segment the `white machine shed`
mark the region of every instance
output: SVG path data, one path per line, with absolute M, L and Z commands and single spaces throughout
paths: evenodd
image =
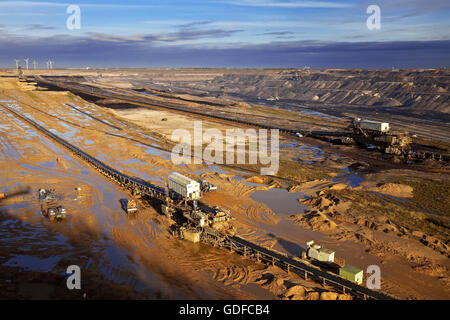
M 168 180 L 168 185 L 170 189 L 179 194 L 183 197 L 191 200 L 195 200 L 200 198 L 200 184 L 196 181 L 182 175 L 176 172 L 174 172 L 169 175 Z

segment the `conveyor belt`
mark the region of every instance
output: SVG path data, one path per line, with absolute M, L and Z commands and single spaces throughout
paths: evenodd
M 35 77 L 35 81 L 43 83 L 71 91 L 89 95 L 93 95 L 100 98 L 109 99 L 113 98 L 132 103 L 140 103 L 191 114 L 206 117 L 213 118 L 224 121 L 237 123 L 270 130 L 278 130 L 282 133 L 292 135 L 296 135 L 299 133 L 306 137 L 312 137 L 318 139 L 323 139 L 323 137 L 354 137 L 353 133 L 344 131 L 340 132 L 336 131 L 318 131 L 320 130 L 311 131 L 300 129 L 292 129 L 282 128 L 270 125 L 247 121 L 231 117 L 214 114 L 210 114 L 203 112 L 185 108 L 170 102 L 161 102 L 153 100 L 150 101 L 146 98 L 135 96 L 128 96 L 125 90 L 112 92 L 104 90 L 100 88 L 87 85 L 70 82 L 56 83 L 41 77 Z M 421 152 L 415 151 L 410 154 L 409 157 L 415 159 L 426 159 L 441 160 L 449 163 L 450 159 L 449 155 L 429 152 Z
M 212 236 L 210 237 L 220 238 L 219 246 L 228 247 L 246 255 L 253 253 L 262 260 L 270 261 L 289 271 L 313 275 L 315 277 L 330 285 L 359 297 L 386 300 L 393 299 L 384 294 L 374 291 L 332 274 L 317 269 L 306 264 L 265 248 L 236 236 L 228 237 L 210 228 L 210 231 L 204 230 L 204 237 Z M 43 127 L 36 122 L 21 114 L 8 106 L 0 104 L 7 110 L 22 120 L 28 123 L 39 130 L 52 139 L 59 143 L 96 168 L 99 172 L 123 186 L 132 190 L 138 189 L 142 194 L 164 201 L 168 194 L 165 189 L 149 183 L 136 177 L 131 177 L 109 166 L 61 138 Z
M 240 246 L 248 248 L 247 255 L 250 250 L 258 253 L 260 256 L 264 256 L 275 262 L 285 269 L 289 268 L 289 270 L 293 272 L 297 271 L 297 273 L 304 274 L 305 272 L 315 276 L 327 284 L 339 288 L 344 288 L 344 292 L 352 293 L 364 298 L 370 298 L 380 300 L 393 300 L 393 298 L 384 294 L 367 288 L 333 274 L 318 269 L 296 260 L 290 258 L 283 255 L 260 246 L 236 236 L 231 237 L 231 241 Z
M 1 105 L 6 109 L 22 120 L 30 124 L 45 134 L 52 139 L 56 141 L 93 166 L 101 173 L 125 187 L 133 191 L 138 190 L 144 195 L 146 195 L 163 200 L 166 198 L 166 190 L 162 188 L 135 177 L 131 177 L 109 166 L 61 138 L 51 132 L 32 120 L 9 107 L 2 104 Z

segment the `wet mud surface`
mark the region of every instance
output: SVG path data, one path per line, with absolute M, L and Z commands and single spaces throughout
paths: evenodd
M 246 259 L 230 252 L 202 244 L 192 244 L 172 237 L 169 231 L 172 222 L 159 213 L 159 208 L 148 202 L 139 199 L 139 213 L 135 217 L 127 216 L 120 206 L 119 199 L 132 197 L 127 191 L 100 175 L 65 149 L 0 107 L 0 192 L 8 192 L 24 186 L 31 186 L 31 194 L 0 201 L 0 242 L 0 298 L 13 299 L 84 299 L 108 299 L 288 299 L 287 291 L 298 285 L 320 294 L 329 290 L 316 283 Z M 314 230 L 307 225 L 300 224 L 291 216 L 302 215 L 313 207 L 300 201 L 313 198 L 318 191 L 337 185 L 353 188 L 364 186 L 366 175 L 346 169 L 351 161 L 313 145 L 286 140 L 281 147 L 284 153 L 303 165 L 331 166 L 337 174 L 326 179 L 312 180 L 294 187 L 282 179 L 265 178 L 248 171 L 213 165 L 173 165 L 164 139 L 154 133 L 150 122 L 140 126 L 134 121 L 76 97 L 48 92 L 21 92 L 10 83 L 10 89 L 4 97 L 0 92 L 0 102 L 19 111 L 96 158 L 125 173 L 164 187 L 167 174 L 175 170 L 196 179 L 205 178 L 218 186 L 219 190 L 205 195 L 202 201 L 231 210 L 237 232 L 240 236 L 275 250 L 297 256 L 306 248 L 305 241 L 314 240 L 335 251 L 349 263 L 364 268 L 374 263 L 383 267 L 383 291 L 404 298 L 448 298 L 448 286 L 435 277 L 411 270 L 412 263 L 395 255 L 382 257 L 367 250 L 367 246 L 348 237 L 337 239 L 338 232 Z M 38 188 L 56 189 L 68 212 L 67 220 L 53 224 L 41 215 L 37 195 Z M 66 270 L 69 265 L 80 265 L 82 272 L 82 290 L 74 292 L 66 289 Z M 433 255 L 436 260 L 443 260 L 441 256 Z

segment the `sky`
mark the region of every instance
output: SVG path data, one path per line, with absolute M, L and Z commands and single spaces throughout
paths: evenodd
M 55 68 L 152 68 L 194 67 L 261 68 L 297 68 L 306 66 L 317 68 L 432 68 L 450 67 L 450 0 L 322 0 L 209 0 L 121 1 L 113 0 L 99 1 L 91 0 L 73 1 L 0 1 L 0 67 L 15 67 L 15 59 L 19 59 L 21 65 L 25 65 L 23 58 L 30 58 L 30 67 L 35 59 L 39 67 L 44 68 L 47 60 L 52 59 Z M 368 28 L 367 21 L 372 15 L 366 11 L 371 4 L 380 8 L 380 29 Z M 74 12 L 66 12 L 70 4 L 80 7 L 80 28 L 68 28 L 67 21 Z

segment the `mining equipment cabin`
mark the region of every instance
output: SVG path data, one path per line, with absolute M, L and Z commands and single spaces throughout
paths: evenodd
M 349 265 L 340 268 L 339 271 L 339 275 L 344 278 L 346 279 L 354 282 L 361 285 L 363 282 L 363 270 L 360 269 Z
M 61 220 L 66 217 L 66 209 L 61 205 L 60 200 L 55 194 L 53 190 L 39 189 L 39 200 L 41 208 L 42 215 L 50 219 L 50 221 Z
M 407 154 L 410 148 L 411 141 L 412 141 L 409 135 L 405 133 L 395 133 L 391 132 L 389 123 L 367 120 L 363 120 L 359 118 L 355 118 L 352 122 L 349 128 L 353 131 L 353 138 L 356 143 L 363 146 L 374 146 L 378 149 L 388 154 L 400 155 Z
M 306 243 L 308 248 L 306 252 L 307 256 L 308 257 L 322 263 L 334 263 L 335 256 L 335 252 L 325 248 L 318 244 L 315 244 L 312 240 Z
M 135 200 L 122 199 L 120 200 L 122 208 L 127 214 L 132 214 L 137 213 L 138 210 L 137 205 Z
M 200 184 L 197 182 L 176 172 L 174 172 L 169 175 L 168 181 L 168 185 L 169 189 L 175 192 L 184 198 L 188 200 L 195 200 L 199 199 L 201 195 Z
M 228 223 L 232 218 L 229 211 L 218 207 L 210 207 L 197 201 L 201 198 L 201 183 L 173 171 L 168 178 L 168 194 L 166 198 L 166 202 L 162 205 L 162 210 L 167 216 L 172 217 L 174 212 L 181 211 L 181 215 L 188 221 L 179 230 L 179 236 L 184 239 L 194 242 L 198 242 L 200 236 L 205 228 L 211 228 L 217 230 L 226 230 L 231 228 Z

